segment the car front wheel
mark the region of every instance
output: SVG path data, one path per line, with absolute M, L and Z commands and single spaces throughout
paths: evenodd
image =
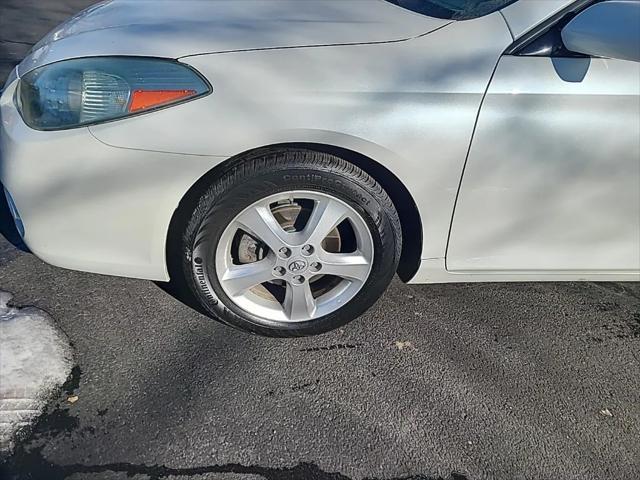
M 187 224 L 181 243 L 182 279 L 203 309 L 214 318 L 239 329 L 268 336 L 299 336 L 323 333 L 353 320 L 373 304 L 387 287 L 397 267 L 401 249 L 401 229 L 397 213 L 387 193 L 364 171 L 335 156 L 306 150 L 285 149 L 276 151 L 260 151 L 234 163 L 202 194 Z

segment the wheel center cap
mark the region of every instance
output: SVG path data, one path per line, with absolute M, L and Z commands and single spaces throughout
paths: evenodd
M 307 270 L 308 265 L 306 261 L 302 259 L 297 259 L 292 261 L 288 264 L 288 268 L 290 272 L 295 273 L 297 274 L 302 273 Z

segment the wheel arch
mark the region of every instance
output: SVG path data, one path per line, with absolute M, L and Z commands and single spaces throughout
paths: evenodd
M 231 157 L 214 167 L 197 180 L 183 196 L 172 216 L 169 226 L 165 251 L 167 267 L 171 278 L 179 265 L 178 257 L 172 253 L 178 251 L 180 236 L 192 211 L 201 195 L 215 179 L 219 177 L 236 162 L 249 155 L 254 155 L 260 151 L 271 151 L 279 149 L 301 149 L 330 154 L 352 163 L 375 179 L 389 195 L 398 213 L 400 219 L 403 239 L 401 256 L 397 271 L 400 278 L 406 282 L 414 276 L 420 265 L 423 240 L 422 222 L 418 208 L 413 197 L 400 179 L 382 164 L 363 154 L 351 149 L 322 143 L 299 142 L 278 143 L 247 150 Z

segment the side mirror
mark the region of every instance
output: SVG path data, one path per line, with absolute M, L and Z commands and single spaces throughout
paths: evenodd
M 613 58 L 640 62 L 640 2 L 636 0 L 608 0 L 591 6 L 579 14 L 562 29 L 562 39 L 566 47 L 570 51 L 591 56 Z

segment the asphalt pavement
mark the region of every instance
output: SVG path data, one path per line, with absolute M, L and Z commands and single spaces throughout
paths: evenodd
M 15 454 L 0 469 L 1 479 L 85 480 L 102 479 L 312 480 L 551 479 L 640 479 L 640 284 L 569 283 L 559 284 L 478 284 L 407 286 L 396 280 L 371 311 L 343 329 L 318 337 L 288 340 L 250 336 L 225 327 L 193 311 L 152 282 L 74 272 L 47 265 L 22 248 L 4 207 L 0 207 L 0 290 L 12 292 L 15 305 L 33 305 L 48 312 L 72 341 L 77 365 L 63 390 L 30 432 L 25 432 Z M 92 2 L 76 0 L 0 0 L 0 82 L 33 42 L 70 13 Z

